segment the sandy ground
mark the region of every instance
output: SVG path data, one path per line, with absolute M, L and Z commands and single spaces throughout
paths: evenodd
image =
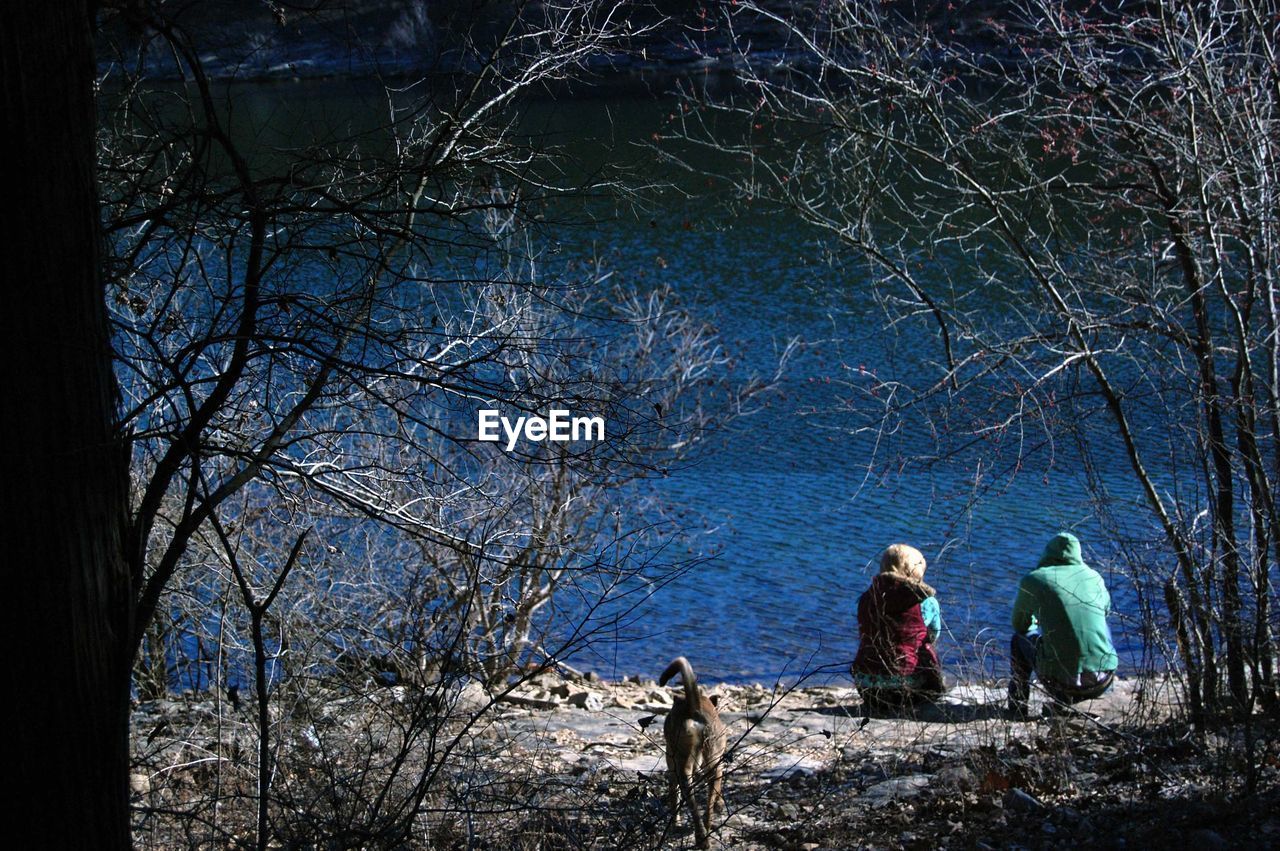
M 773 690 L 759 685 L 710 687 L 708 692 L 719 697 L 721 717 L 730 730 L 730 760 L 736 771 L 771 778 L 823 769 L 836 758 L 864 752 L 909 750 L 958 751 L 1035 736 L 1045 704 L 1038 695 L 1032 702 L 1033 723 L 1006 720 L 1004 687 L 982 683 L 953 686 L 939 703 L 911 711 L 865 715 L 856 690 L 850 687 L 817 687 Z M 504 721 L 530 749 L 556 752 L 559 759 L 576 764 L 641 772 L 664 772 L 660 718 L 670 706 L 677 689 L 660 689 L 652 682 L 603 683 L 550 677 L 513 693 L 502 712 Z M 1100 699 L 1082 703 L 1064 719 L 1067 723 L 1112 727 L 1163 716 L 1175 705 L 1176 691 L 1163 681 L 1121 680 Z
M 814 687 L 780 691 L 757 685 L 714 687 L 729 734 L 726 782 L 727 813 L 718 819 L 712 847 L 813 849 L 833 846 L 804 841 L 804 825 L 822 818 L 823 800 L 836 789 L 845 817 L 854 809 L 910 808 L 912 801 L 943 793 L 954 798 L 977 791 L 990 780 L 975 774 L 975 754 L 1037 751 L 1046 734 L 1102 741 L 1127 735 L 1122 731 L 1166 717 L 1176 701 L 1176 690 L 1164 681 L 1120 680 L 1109 693 L 1056 718 L 1042 718 L 1043 697 L 1034 697 L 1032 722 L 1006 719 L 1004 685 L 975 683 L 953 686 L 940 703 L 910 712 L 865 716 L 856 691 L 850 687 Z M 566 771 L 585 777 L 613 777 L 613 786 L 642 783 L 646 793 L 659 798 L 666 782 L 660 722 L 676 691 L 658 688 L 651 680 L 606 683 L 573 677 L 569 682 L 552 676 L 514 693 L 500 712 L 501 726 L 512 739 L 512 755 L 533 760 L 546 772 Z M 1043 804 L 1010 784 L 994 797 L 1034 809 Z M 683 812 L 677 827 L 657 840 L 657 847 L 692 842 Z
M 1176 707 L 1177 689 L 1162 679 L 1120 679 L 1108 694 L 1055 718 L 1040 718 L 1043 696 L 1035 695 L 1031 722 L 1006 719 L 1003 683 L 955 684 L 938 704 L 910 712 L 866 714 L 853 687 L 772 688 L 760 685 L 713 686 L 729 736 L 725 783 L 726 811 L 715 819 L 712 847 L 743 849 L 1055 847 L 1065 840 L 1091 848 L 1098 828 L 1148 807 L 1147 823 L 1159 830 L 1172 812 L 1191 818 L 1236 810 L 1218 801 L 1219 789 L 1177 724 L 1160 727 Z M 588 675 L 546 673 L 505 694 L 491 695 L 473 685 L 450 692 L 446 706 L 433 702 L 426 712 L 447 709 L 457 768 L 434 783 L 453 802 L 431 827 L 422 847 L 515 848 L 678 848 L 693 844 L 687 812 L 670 823 L 661 721 L 679 691 L 639 678 L 610 683 Z M 134 710 L 135 802 L 141 826 L 154 826 L 140 846 L 163 847 L 187 822 L 164 823 L 167 814 L 213 806 L 209 789 L 236 790 L 237 801 L 253 801 L 255 732 L 250 708 L 205 695 L 143 704 Z M 397 687 L 334 694 L 304 711 L 273 709 L 274 736 L 288 739 L 273 792 L 283 800 L 312 800 L 319 810 L 296 813 L 300 832 L 329 815 L 332 771 L 389 752 L 424 699 L 423 693 Z M 1161 758 L 1150 743 L 1175 729 L 1169 760 L 1190 769 L 1153 772 L 1140 761 Z M 1280 824 L 1274 818 L 1239 830 L 1271 830 L 1280 841 Z M 414 739 L 410 759 L 424 759 L 426 741 Z M 1214 835 L 1233 838 L 1234 821 Z M 1127 804 L 1113 806 L 1123 788 Z

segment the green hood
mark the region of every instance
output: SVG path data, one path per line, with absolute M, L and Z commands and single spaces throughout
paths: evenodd
M 1064 532 L 1058 534 L 1048 542 L 1037 567 L 1064 565 L 1084 565 L 1081 554 L 1081 546 L 1077 537 L 1070 533 Z

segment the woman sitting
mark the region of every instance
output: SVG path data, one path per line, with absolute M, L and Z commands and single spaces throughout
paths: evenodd
M 916 548 L 903 544 L 893 544 L 883 552 L 879 573 L 859 599 L 857 613 L 861 644 L 851 670 L 854 680 L 867 706 L 876 708 L 910 706 L 921 700 L 935 701 L 945 690 L 940 661 L 934 646 L 941 625 L 940 610 L 934 589 L 923 581 L 926 559 Z

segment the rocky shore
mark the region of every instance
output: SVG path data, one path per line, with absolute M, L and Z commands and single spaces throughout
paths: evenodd
M 852 687 L 773 688 L 761 685 L 712 685 L 729 731 L 726 782 L 727 813 L 716 822 L 712 847 L 754 849 L 997 847 L 1055 847 L 1065 841 L 1087 847 L 1126 847 L 1173 830 L 1200 831 L 1198 845 L 1225 848 L 1245 834 L 1262 846 L 1280 841 L 1280 819 L 1272 809 L 1280 755 L 1263 755 L 1263 793 L 1242 806 L 1235 777 L 1219 776 L 1241 746 L 1238 731 L 1223 730 L 1195 743 L 1171 717 L 1177 710 L 1177 690 L 1165 679 L 1121 680 L 1109 694 L 1065 714 L 1021 723 L 1005 719 L 1003 690 L 995 683 L 956 684 L 939 704 L 911 713 L 866 715 Z M 538 841 L 519 841 L 496 821 L 464 841 L 438 832 L 431 844 L 442 847 L 686 847 L 693 842 L 685 816 L 668 826 L 661 722 L 676 692 L 639 677 L 612 683 L 587 675 L 545 673 L 504 694 L 490 694 L 473 685 L 456 689 L 433 707 L 455 719 L 456 752 L 471 759 L 455 783 L 496 776 L 527 791 L 519 807 L 537 807 L 541 823 Z M 143 703 L 134 712 L 136 807 L 172 807 L 176 775 L 193 774 L 202 753 L 251 754 L 257 738 L 247 708 L 204 697 Z M 395 718 L 421 705 L 422 693 L 397 687 L 332 698 L 315 714 L 276 712 L 277 735 L 332 755 L 335 740 L 394 738 Z M 509 835 L 512 845 L 476 840 L 475 836 Z M 1279 751 L 1274 738 L 1261 737 L 1262 747 Z M 528 829 L 507 810 L 512 830 Z M 190 776 L 188 787 L 210 782 L 204 777 Z M 477 796 L 476 811 L 495 812 Z M 230 739 L 194 745 L 212 735 Z
M 855 688 L 848 686 L 785 688 L 760 685 L 714 685 L 707 690 L 718 699 L 721 715 L 730 730 L 730 756 L 736 772 L 770 780 L 822 771 L 840 759 L 870 754 L 887 757 L 909 751 L 952 753 L 995 743 L 1003 744 L 1035 735 L 1039 725 L 1006 721 L 1002 686 L 973 683 L 953 686 L 940 703 L 894 714 L 865 716 Z M 550 741 L 558 759 L 586 770 L 663 771 L 660 724 L 652 724 L 667 712 L 677 691 L 636 676 L 615 684 L 593 678 L 546 675 L 500 698 L 503 718 L 542 751 Z M 1148 719 L 1169 714 L 1176 696 L 1166 683 L 1126 679 L 1103 698 L 1080 705 L 1082 711 L 1063 718 L 1066 723 L 1116 727 L 1141 713 Z M 871 799 L 883 797 L 884 789 L 868 792 Z

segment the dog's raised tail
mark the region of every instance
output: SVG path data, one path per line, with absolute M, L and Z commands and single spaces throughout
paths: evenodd
M 699 705 L 697 686 L 697 680 L 691 666 L 686 658 L 682 656 L 673 660 L 664 671 L 659 680 L 659 685 L 664 686 L 678 673 L 681 677 L 687 703 L 691 711 L 697 712 Z

